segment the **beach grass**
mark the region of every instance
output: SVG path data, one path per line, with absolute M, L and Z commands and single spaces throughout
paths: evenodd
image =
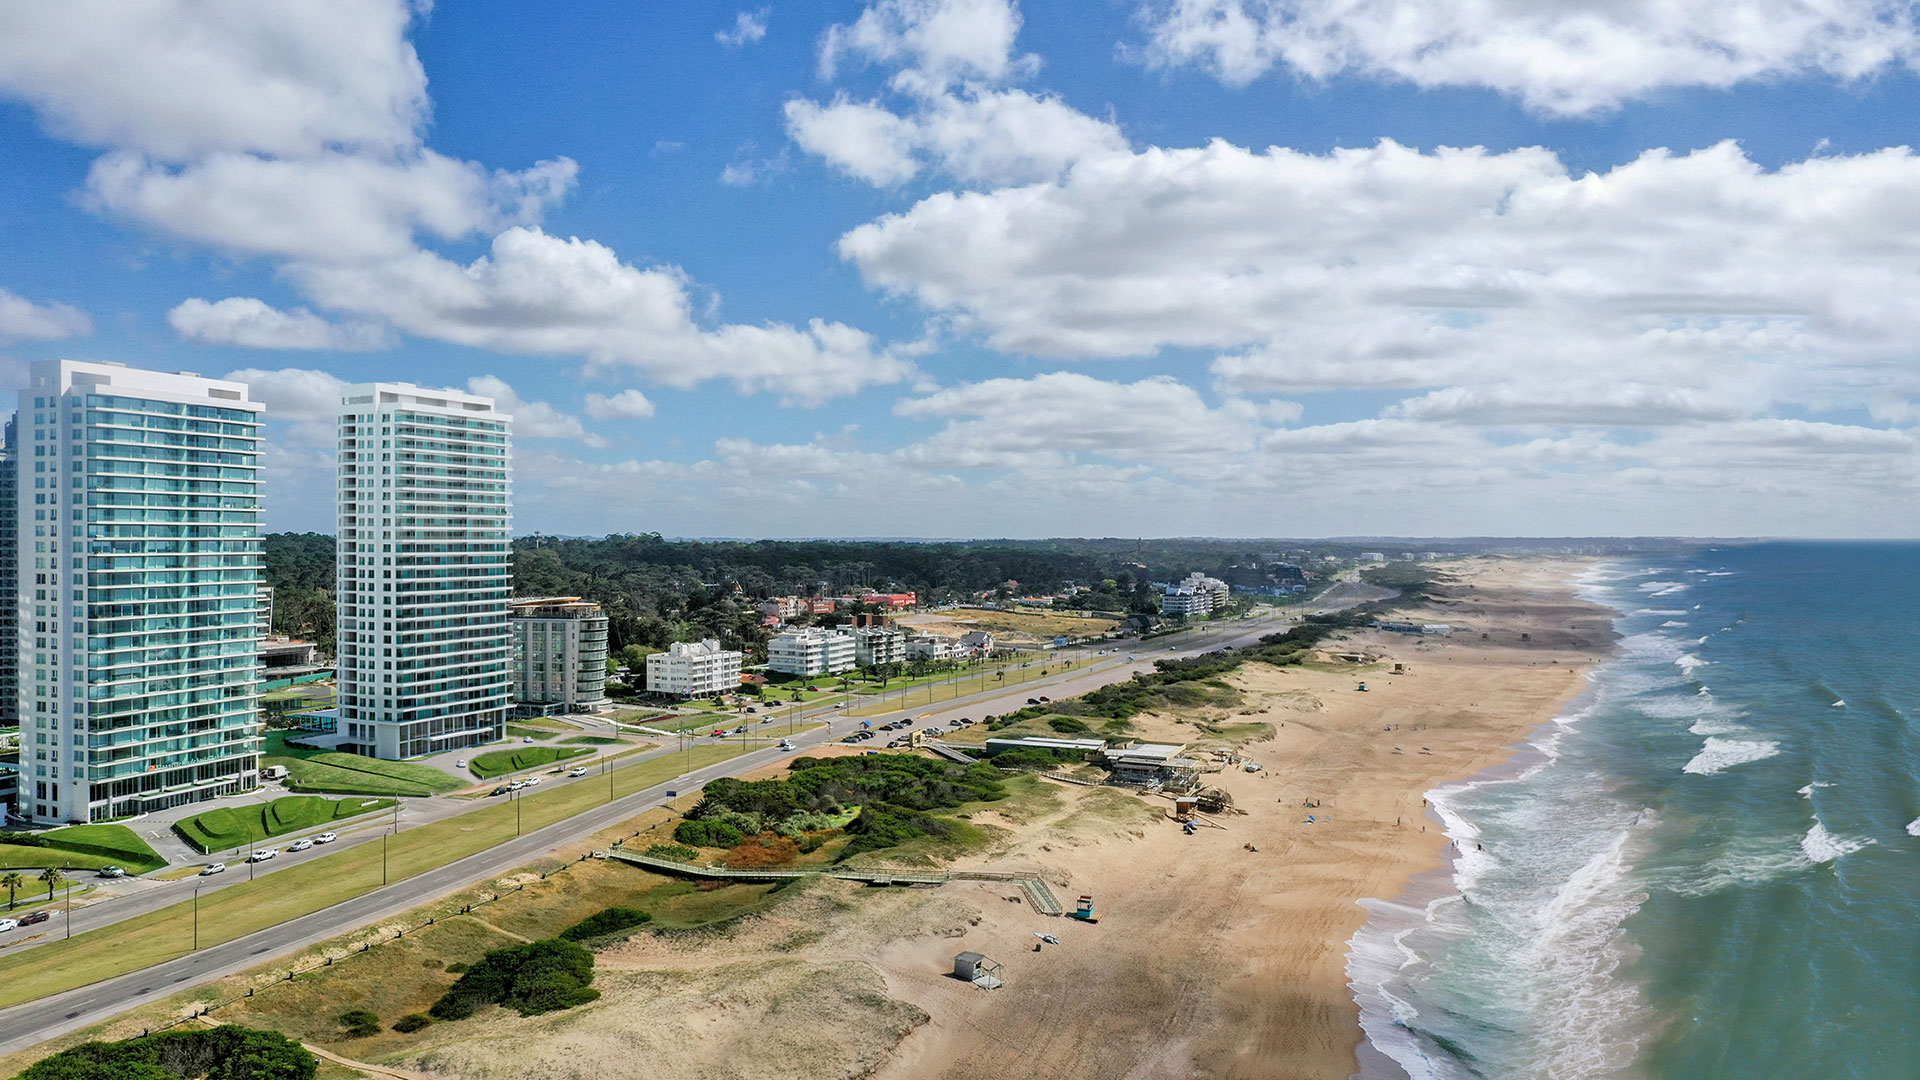
M 183 896 L 182 903 L 104 927 L 0 961 L 0 1009 L 176 958 L 191 949 L 193 912 Z M 351 899 L 381 887 L 382 845 L 364 844 L 287 866 L 260 880 L 229 885 L 200 899 L 199 934 L 201 947 L 237 938 Z M 388 881 L 397 882 L 498 845 L 516 836 L 516 813 L 524 819 L 523 832 L 552 825 L 605 802 L 609 796 L 605 784 L 568 785 L 532 793 L 511 804 L 504 802 L 394 834 L 387 847 Z M 683 773 L 738 756 L 748 748 L 716 743 L 632 764 L 613 771 L 613 796 L 630 794 Z

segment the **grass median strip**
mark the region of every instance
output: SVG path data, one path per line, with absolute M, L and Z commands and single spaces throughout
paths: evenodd
M 395 800 L 376 798 L 330 799 L 308 795 L 284 797 L 265 803 L 221 807 L 181 820 L 174 825 L 174 831 L 202 853 L 236 849 L 274 837 L 326 825 L 393 806 Z
M 157 964 L 188 952 L 194 932 L 187 886 L 182 885 L 179 904 L 0 960 L 0 1009 Z M 230 886 L 207 895 L 199 903 L 199 941 L 203 948 L 285 922 L 380 888 L 382 847 L 373 842 L 290 865 L 256 881 Z M 606 782 L 581 782 L 507 801 L 402 832 L 392 838 L 387 849 L 389 882 L 401 881 L 514 839 L 518 814 L 525 833 L 556 823 L 609 801 Z M 729 759 L 753 748 L 716 743 L 614 769 L 611 784 L 615 796 L 630 794 L 695 769 Z
M 510 773 L 535 768 L 592 753 L 590 748 L 582 747 L 530 746 L 523 749 L 494 751 L 482 754 L 472 759 L 468 770 L 483 780 Z

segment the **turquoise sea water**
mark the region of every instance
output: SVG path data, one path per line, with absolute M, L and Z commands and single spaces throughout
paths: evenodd
M 1709 550 L 1667 560 L 1611 563 L 1583 579 L 1583 595 L 1618 611 L 1619 655 L 1595 671 L 1589 692 L 1502 772 L 1436 790 L 1431 797 L 1458 850 L 1450 869 L 1376 912 L 1353 943 L 1348 966 L 1370 1044 L 1363 1076 L 1674 1080 L 1920 1077 L 1920 835 L 1920 545 L 1770 544 Z

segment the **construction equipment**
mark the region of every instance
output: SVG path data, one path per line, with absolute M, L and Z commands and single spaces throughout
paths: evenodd
M 1229 793 L 1218 787 L 1207 787 L 1199 792 L 1197 798 L 1197 808 L 1201 813 L 1218 814 L 1226 812 L 1233 808 L 1233 799 Z
M 1092 895 L 1083 895 L 1078 898 L 1075 910 L 1068 913 L 1068 917 L 1087 923 L 1097 923 L 1099 919 L 1095 913 Z

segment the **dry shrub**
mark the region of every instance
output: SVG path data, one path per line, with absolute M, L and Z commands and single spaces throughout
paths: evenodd
M 727 865 L 734 867 L 762 867 L 783 865 L 795 862 L 800 852 L 795 841 L 769 831 L 756 836 L 729 850 L 724 860 Z

